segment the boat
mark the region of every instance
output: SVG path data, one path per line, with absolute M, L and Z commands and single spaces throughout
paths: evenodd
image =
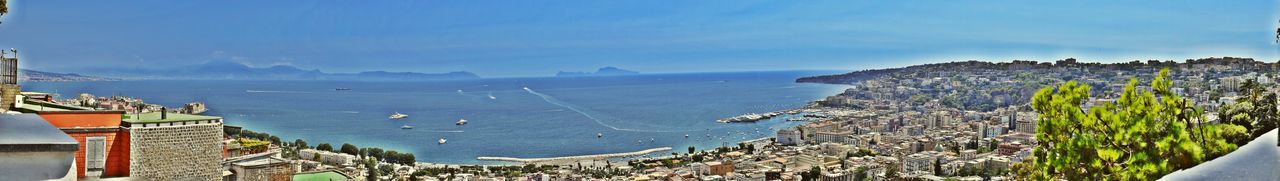
M 405 125 L 404 125 L 400 128 L 403 129 L 413 129 L 413 126 Z
M 336 91 L 349 91 L 353 89 L 350 88 L 335 88 Z
M 467 120 L 463 119 L 460 119 L 460 120 L 455 123 L 455 124 L 461 126 L 459 125 L 463 125 L 467 124 Z
M 597 138 L 602 138 L 603 136 L 603 134 L 602 133 L 598 133 L 597 136 Z
M 685 138 L 689 138 L 689 135 L 687 134 L 684 135 Z
M 438 140 L 438 144 L 444 144 L 448 141 L 443 137 L 442 137 Z
M 488 98 L 492 100 L 497 100 L 495 99 L 497 98 L 492 95 L 488 95 Z
M 390 119 L 402 119 L 408 117 L 408 115 L 397 112 L 396 112 L 389 116 Z

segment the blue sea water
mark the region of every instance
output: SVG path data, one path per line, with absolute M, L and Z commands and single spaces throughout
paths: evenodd
M 204 101 L 211 110 L 205 114 L 225 117 L 225 123 L 279 136 L 286 140 L 303 139 L 313 146 L 320 143 L 340 144 L 349 143 L 362 147 L 375 147 L 413 153 L 422 162 L 469 164 L 488 164 L 501 163 L 475 160 L 479 156 L 524 157 L 548 157 L 637 151 L 660 147 L 671 147 L 677 152 L 684 152 L 688 146 L 706 149 L 774 135 L 772 130 L 800 124 L 779 119 L 750 123 L 715 123 L 716 119 L 750 113 L 760 113 L 801 107 L 810 101 L 840 92 L 845 86 L 793 83 L 796 77 L 826 74 L 835 72 L 790 71 L 774 72 L 667 74 L 613 77 L 545 78 L 509 78 L 449 81 L 395 82 L 321 81 L 236 81 L 214 80 L 183 81 L 165 80 L 99 82 L 24 82 L 24 91 L 58 93 L 67 98 L 84 92 L 102 96 L 121 95 L 141 98 L 150 103 L 175 106 L 192 101 Z M 409 118 L 398 120 L 387 119 L 394 112 L 409 114 Z M 461 118 L 469 121 L 462 126 L 453 125 Z M 448 139 L 448 144 L 436 144 L 441 137 Z M 414 125 L 415 129 L 400 129 L 404 125 Z M 669 151 L 652 155 L 670 155 Z M 597 133 L 604 133 L 604 138 L 597 138 Z M 335 88 L 352 88 L 337 92 Z

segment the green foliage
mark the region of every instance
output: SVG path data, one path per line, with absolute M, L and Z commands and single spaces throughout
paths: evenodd
M 366 170 L 366 176 L 365 180 L 370 181 L 376 181 L 380 174 L 376 168 L 377 164 L 378 163 L 374 160 L 370 159 L 364 161 L 364 167 Z
M 908 102 L 912 105 L 922 105 L 926 103 L 932 99 L 929 95 L 925 94 L 916 94 L 909 97 L 907 102 Z
M 359 148 L 353 145 L 348 143 L 343 143 L 345 144 L 341 145 L 340 152 L 352 155 L 359 155 Z
M 332 152 L 334 151 L 332 145 L 331 145 L 327 143 L 321 143 L 315 148 L 318 150 L 328 151 Z
M 817 166 L 813 166 L 809 171 L 805 172 L 803 176 L 802 175 L 802 180 L 811 180 L 809 181 L 816 180 L 820 180 L 821 174 L 821 168 Z
M 384 150 L 380 148 L 370 148 L 368 151 L 368 155 L 371 157 L 379 158 L 380 159 L 385 157 L 384 152 Z
M 868 149 L 859 149 L 856 151 L 851 152 L 847 153 L 851 155 L 848 156 L 855 157 L 872 156 L 876 156 L 876 154 L 875 153 Z
M 301 139 L 296 139 L 293 144 L 296 148 L 306 148 L 308 147 L 307 142 Z
M 377 167 L 379 168 L 377 169 L 381 175 L 392 175 L 395 169 L 393 166 L 384 164 Z
M 885 177 L 891 179 L 895 179 L 899 177 L 898 175 L 898 171 L 902 170 L 899 167 L 901 166 L 898 164 L 889 164 L 886 166 Z
M 1245 127 L 1249 136 L 1246 138 L 1233 138 L 1231 142 L 1237 144 L 1242 144 L 1267 132 L 1280 126 L 1279 118 L 1280 110 L 1277 109 L 1277 95 L 1274 93 L 1268 93 L 1264 96 L 1265 89 L 1259 84 L 1249 79 L 1239 87 L 1238 91 L 1242 95 L 1232 104 L 1225 104 L 1219 108 L 1219 119 L 1223 122 L 1238 125 Z
M 249 150 L 254 153 L 263 152 L 268 150 L 270 143 L 270 142 L 251 139 L 243 138 L 237 140 L 237 143 L 241 145 L 244 149 Z
M 1191 167 L 1210 158 L 1222 155 L 1236 148 L 1236 144 L 1228 143 L 1223 139 L 1243 133 L 1240 126 L 1225 124 L 1195 126 L 1203 123 L 1203 111 L 1192 106 L 1191 102 L 1171 92 L 1172 83 L 1168 78 L 1168 69 L 1163 69 L 1152 82 L 1152 92 L 1135 89 L 1139 81 L 1131 79 L 1117 101 L 1085 109 L 1080 106 L 1090 97 L 1090 86 L 1069 81 L 1056 88 L 1046 87 L 1038 91 L 1032 99 L 1033 109 L 1040 114 L 1036 138 L 1039 142 L 1033 153 L 1033 166 L 1036 171 L 1023 176 L 1033 180 L 1154 180 L 1173 171 Z M 1029 171 L 1014 170 L 1021 174 Z

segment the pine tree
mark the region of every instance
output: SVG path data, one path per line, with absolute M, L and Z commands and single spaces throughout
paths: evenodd
M 1071 81 L 1065 83 L 1056 88 L 1046 87 L 1038 91 L 1032 99 L 1033 108 L 1039 115 L 1036 138 L 1039 142 L 1033 152 L 1033 167 L 1038 170 L 1027 178 L 1035 180 L 1154 180 L 1175 170 L 1188 168 L 1209 158 L 1217 157 L 1235 149 L 1237 145 L 1227 142 L 1227 138 L 1245 134 L 1244 127 L 1228 124 L 1203 124 L 1203 111 L 1192 106 L 1191 102 L 1171 92 L 1172 83 L 1168 78 L 1168 69 L 1163 69 L 1152 82 L 1152 91 L 1136 90 L 1138 81 L 1132 78 L 1118 99 L 1113 103 L 1087 108 L 1080 107 L 1090 96 L 1090 86 Z

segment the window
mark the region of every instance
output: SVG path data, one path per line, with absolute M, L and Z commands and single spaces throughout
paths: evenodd
M 105 141 L 105 137 L 87 137 L 85 144 L 85 172 L 86 176 L 100 176 L 104 169 L 106 158 L 105 148 L 106 150 Z

